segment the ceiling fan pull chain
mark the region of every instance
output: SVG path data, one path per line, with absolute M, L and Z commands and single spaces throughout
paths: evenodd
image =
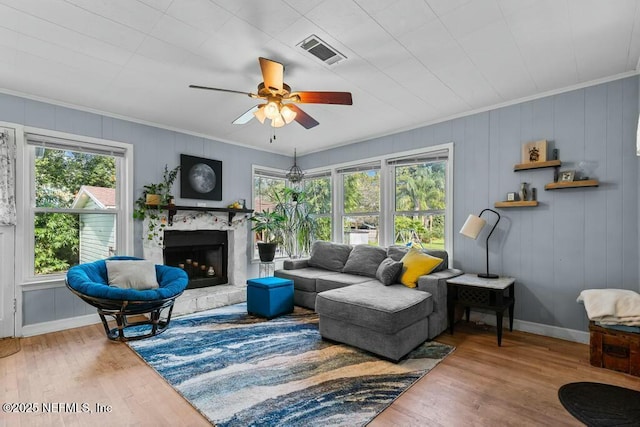
M 276 133 L 274 128 L 273 134 L 270 138 L 270 143 L 273 143 L 276 139 Z

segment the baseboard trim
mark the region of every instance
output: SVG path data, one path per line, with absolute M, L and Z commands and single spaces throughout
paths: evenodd
M 101 322 L 100 318 L 97 313 L 70 318 L 51 321 L 28 325 L 23 326 L 21 330 L 21 336 L 26 337 L 38 335 L 70 329 L 89 325 Z
M 564 328 L 515 319 L 514 320 L 513 329 L 519 331 L 561 339 L 584 344 L 589 344 L 590 336 L 588 332 Z M 482 313 L 472 311 L 470 314 L 470 321 L 481 322 L 492 326 L 496 326 L 496 318 L 494 313 Z M 503 321 L 503 327 L 508 328 L 508 319 L 506 316 Z

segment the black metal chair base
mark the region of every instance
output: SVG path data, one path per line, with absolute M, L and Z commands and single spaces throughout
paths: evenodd
M 115 341 L 132 341 L 151 337 L 163 332 L 168 328 L 172 313 L 175 299 L 182 294 L 182 292 L 170 298 L 152 301 L 138 301 L 112 300 L 93 297 L 77 292 L 67 284 L 67 287 L 75 294 L 92 306 L 96 307 L 108 339 Z M 150 329 L 148 333 L 126 336 L 124 330 L 143 325 L 149 325 Z M 149 315 L 149 319 L 132 322 L 129 322 L 128 316 L 138 316 L 141 315 Z M 115 320 L 117 327 L 111 329 L 108 323 L 107 316 L 111 317 Z M 163 312 L 167 312 L 166 318 L 162 317 Z
M 159 334 L 165 331 L 169 325 L 173 308 L 174 301 L 170 300 L 168 303 L 159 308 L 146 313 L 138 313 L 134 314 L 125 312 L 108 310 L 98 308 L 98 313 L 101 319 L 108 339 L 115 341 L 132 341 L 151 337 Z M 125 331 L 138 326 L 149 325 L 149 332 L 132 335 L 125 334 Z M 128 316 L 136 315 L 138 316 L 148 314 L 150 319 L 130 322 Z M 110 329 L 106 316 L 110 316 L 116 321 L 117 327 Z M 162 311 L 168 309 L 167 317 L 162 319 Z

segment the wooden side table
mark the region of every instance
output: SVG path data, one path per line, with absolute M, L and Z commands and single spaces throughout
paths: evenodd
M 504 310 L 509 308 L 509 327 L 511 332 L 513 329 L 514 307 L 515 299 L 514 292 L 515 278 L 509 277 L 500 277 L 496 279 L 481 278 L 474 274 L 465 274 L 447 280 L 448 288 L 447 298 L 450 329 L 450 333 L 453 334 L 454 328 L 454 314 L 456 305 L 462 305 L 465 309 L 466 320 L 469 321 L 470 308 L 474 307 L 492 310 L 496 313 L 497 335 L 498 346 L 501 346 L 502 332 L 502 323 Z

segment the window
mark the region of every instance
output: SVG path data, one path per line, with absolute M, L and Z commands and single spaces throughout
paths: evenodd
M 322 172 L 309 175 L 304 179 L 303 186 L 310 215 L 315 219 L 315 238 L 321 240 L 332 241 L 332 197 L 331 172 Z
M 287 182 L 284 171 L 275 170 L 271 170 L 264 168 L 254 168 L 253 173 L 253 208 L 255 212 L 269 211 L 273 211 L 277 203 L 276 194 L 283 194 Z M 257 243 L 262 240 L 262 236 L 254 233 L 253 243 L 254 251 L 253 258 L 258 259 Z M 276 257 L 280 257 L 284 256 L 284 250 L 280 244 L 276 251 Z
M 131 196 L 133 185 L 130 181 L 125 156 L 131 152 L 127 144 L 114 143 L 110 145 L 108 141 L 93 142 L 66 139 L 45 135 L 27 134 L 28 171 L 31 184 L 30 201 L 27 209 L 28 225 L 25 230 L 29 242 L 26 246 L 27 257 L 31 260 L 25 264 L 27 276 L 37 276 L 61 274 L 67 271 L 71 266 L 104 258 L 117 254 L 125 254 L 130 252 Z
M 342 216 L 341 221 L 343 229 L 343 242 L 350 244 L 372 244 L 377 245 L 379 241 L 380 209 L 380 163 L 372 163 L 337 170 L 342 182 Z
M 394 211 L 393 222 L 393 243 L 398 244 L 416 244 L 425 248 L 438 249 L 445 249 L 445 228 L 447 165 L 447 151 L 424 154 L 419 157 L 387 160 L 387 164 L 391 169 L 393 188 Z

